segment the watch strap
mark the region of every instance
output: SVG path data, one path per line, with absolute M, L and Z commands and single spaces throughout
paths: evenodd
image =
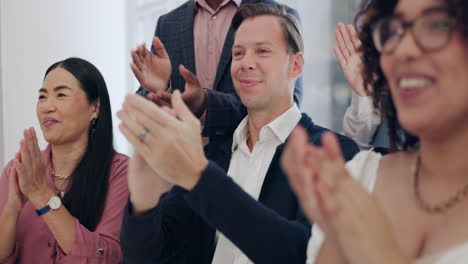
M 37 215 L 40 216 L 41 216 L 46 213 L 50 211 L 51 209 L 52 208 L 48 205 L 44 206 L 43 208 L 36 210 Z

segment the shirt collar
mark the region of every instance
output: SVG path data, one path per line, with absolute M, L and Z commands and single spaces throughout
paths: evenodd
M 241 122 L 236 129 L 233 136 L 232 151 L 233 152 L 235 151 L 240 144 L 242 142 L 247 140 L 248 134 L 248 125 L 247 127 L 248 121 L 248 116 L 246 116 Z
M 287 138 L 298 123 L 302 117 L 301 113 L 296 104 L 293 104 L 289 109 L 277 118 L 265 126 L 272 131 L 275 136 L 283 143 L 285 142 Z M 263 128 L 260 134 L 260 140 L 262 140 L 262 136 Z
M 260 141 L 268 140 L 269 135 L 273 135 L 283 144 L 299 122 L 302 116 L 300 111 L 296 104 L 293 104 L 288 110 L 271 122 L 262 128 L 260 132 Z M 246 141 L 249 133 L 248 128 L 248 116 L 246 116 L 239 125 L 235 131 L 233 137 L 233 141 L 231 149 L 233 153 L 241 143 Z
M 194 0 L 195 8 L 199 8 L 197 7 L 201 6 L 206 9 L 208 6 L 209 8 L 208 2 L 207 4 L 206 0 Z M 238 8 L 239 8 L 242 2 L 242 0 L 231 0 L 227 1 L 225 0 L 220 6 L 218 9 L 219 9 L 225 6 L 230 2 L 234 2 Z M 215 9 L 214 11 L 216 11 Z

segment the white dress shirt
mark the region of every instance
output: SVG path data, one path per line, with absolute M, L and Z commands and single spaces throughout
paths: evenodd
M 351 138 L 357 143 L 361 150 L 366 150 L 372 147 L 371 143 L 373 135 L 375 134 L 376 129 L 379 125 L 381 123 L 381 119 L 379 115 L 374 109 L 372 100 L 372 96 L 359 96 L 352 90 L 351 104 L 346 110 L 343 122 L 343 134 Z
M 281 115 L 261 129 L 259 140 L 255 144 L 251 153 L 246 142 L 249 137 L 248 122 L 248 116 L 244 118 L 235 131 L 233 136 L 232 155 L 228 172 L 228 175 L 250 195 L 255 199 L 258 200 L 265 177 L 277 147 L 285 142 L 302 117 L 301 112 L 295 104 Z M 232 242 L 219 232 L 216 233 L 219 238 L 212 263 L 215 264 L 248 264 L 252 263 Z

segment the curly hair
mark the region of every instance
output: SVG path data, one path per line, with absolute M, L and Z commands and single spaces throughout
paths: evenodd
M 412 135 L 402 127 L 398 120 L 397 112 L 387 84 L 387 81 L 380 65 L 380 55 L 375 46 L 372 37 L 372 27 L 383 17 L 392 16 L 399 0 L 364 0 L 362 4 L 361 9 L 355 17 L 355 25 L 359 21 L 361 25 L 359 32 L 359 37 L 362 43 L 363 61 L 364 66 L 362 72 L 365 84 L 365 87 L 373 87 L 373 100 L 374 106 L 386 121 L 389 129 L 390 147 L 391 151 L 406 150 L 418 145 L 419 141 L 417 137 Z M 457 31 L 461 33 L 467 41 L 468 39 L 468 4 L 463 0 L 444 0 L 445 3 L 450 13 L 456 18 L 457 24 Z

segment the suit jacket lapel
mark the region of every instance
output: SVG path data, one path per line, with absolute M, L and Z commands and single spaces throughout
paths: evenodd
M 182 46 L 188 47 L 181 50 L 183 58 L 183 60 L 186 64 L 184 66 L 195 74 L 196 74 L 195 62 L 194 39 L 194 24 L 195 8 L 194 1 L 190 1 L 185 7 L 184 12 L 180 21 L 179 26 L 179 35 L 180 33 L 182 43 L 186 44 Z M 178 72 L 178 67 L 177 69 L 171 69 Z
M 220 80 L 221 77 L 226 70 L 227 65 L 228 65 L 231 60 L 231 56 L 233 43 L 234 39 L 233 35 L 234 31 L 232 27 L 230 27 L 226 37 L 218 66 L 214 85 L 214 89 L 218 90 L 219 88 L 218 87 Z

